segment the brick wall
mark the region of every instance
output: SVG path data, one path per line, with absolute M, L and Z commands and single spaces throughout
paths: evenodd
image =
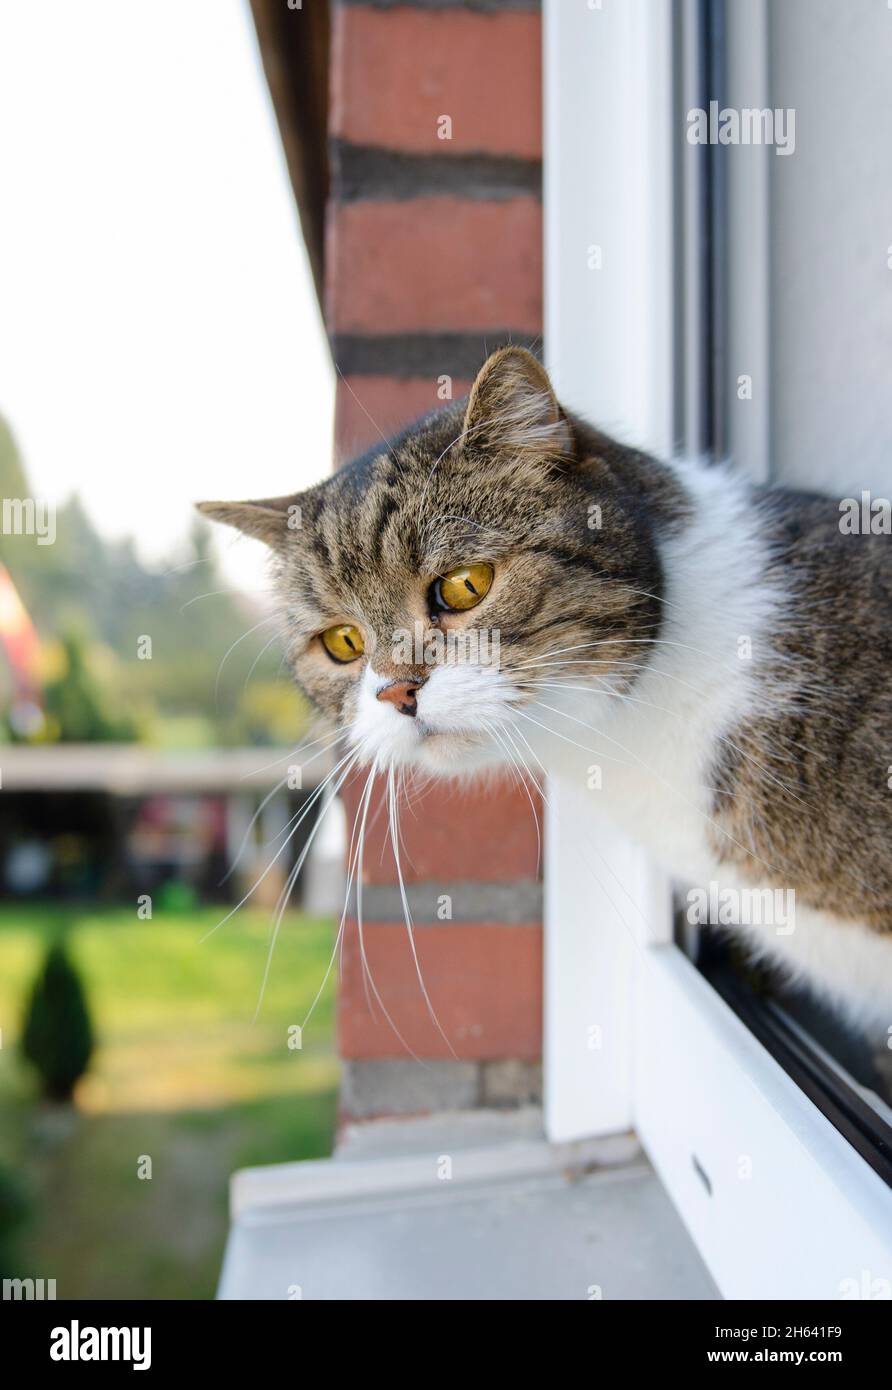
M 464 395 L 487 352 L 504 340 L 536 345 L 541 331 L 541 174 L 540 17 L 532 0 L 419 0 L 415 3 L 333 1 L 330 130 L 333 179 L 327 226 L 325 299 L 329 331 L 339 372 L 335 449 L 341 462 L 442 401 L 444 391 Z M 371 818 L 364 858 L 363 916 L 367 961 L 400 1038 L 366 995 L 355 922 L 348 923 L 339 998 L 339 1045 L 344 1064 L 343 1111 L 355 1117 L 485 1104 L 510 1105 L 538 1096 L 541 1043 L 541 894 L 536 823 L 526 793 L 507 785 L 471 794 L 433 787 L 411 811 L 402 810 L 403 864 L 423 981 L 454 1054 L 430 1019 L 408 940 L 383 813 Z M 359 788 L 346 797 L 351 825 Z M 405 1043 L 428 1064 L 422 1067 L 407 1054 Z

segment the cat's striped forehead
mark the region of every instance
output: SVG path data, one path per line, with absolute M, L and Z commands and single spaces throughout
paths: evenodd
M 535 488 L 525 486 L 515 470 L 470 448 L 463 434 L 464 401 L 439 412 L 350 464 L 303 498 L 301 525 L 282 568 L 291 596 L 322 611 L 327 603 L 361 596 L 372 608 L 397 601 L 405 584 L 418 575 L 434 576 L 448 566 L 478 558 L 495 559 L 507 549 L 523 543 L 537 530 Z

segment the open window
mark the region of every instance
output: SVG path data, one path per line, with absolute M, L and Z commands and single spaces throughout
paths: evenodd
M 883 379 L 892 314 L 885 277 L 892 198 L 882 174 L 892 119 L 885 75 L 892 52 L 892 15 L 884 8 L 862 4 L 639 0 L 572 5 L 546 0 L 546 351 L 559 396 L 614 434 L 665 455 L 676 449 L 732 459 L 757 478 L 844 495 L 868 486 L 888 496 L 892 420 Z M 562 1139 L 636 1129 L 722 1292 L 729 1297 L 875 1297 L 892 1288 L 892 1057 L 848 1032 L 809 1000 L 757 979 L 711 932 L 691 932 L 674 908 L 674 885 L 633 845 L 595 833 L 585 791 L 556 782 L 549 788 L 546 899 L 546 1119 L 551 1138 Z M 800 149 L 689 144 L 686 115 L 724 106 L 795 113 L 783 135 Z

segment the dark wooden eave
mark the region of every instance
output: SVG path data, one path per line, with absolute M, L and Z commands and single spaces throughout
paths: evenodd
M 285 0 L 250 0 L 263 65 L 281 135 L 288 168 L 299 211 L 302 230 L 319 299 L 322 304 L 324 276 L 325 215 L 329 186 L 328 136 L 328 103 L 330 16 L 328 0 L 305 0 L 301 8 L 292 10 Z

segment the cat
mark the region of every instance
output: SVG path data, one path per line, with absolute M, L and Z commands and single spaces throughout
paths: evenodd
M 543 366 L 525 349 L 508 346 L 486 360 L 466 401 L 449 404 L 307 491 L 283 498 L 198 504 L 204 513 L 270 545 L 289 665 L 305 696 L 346 736 L 357 765 L 449 777 L 501 765 L 577 779 L 598 768 L 597 810 L 649 850 L 678 880 L 721 888 L 723 901 L 771 901 L 771 889 L 792 894 L 796 919 L 771 924 L 732 908 L 727 920 L 750 949 L 886 1040 L 892 1012 L 892 550 L 885 536 L 844 534 L 832 499 L 753 485 L 726 467 L 661 461 L 612 440 L 559 404 Z

